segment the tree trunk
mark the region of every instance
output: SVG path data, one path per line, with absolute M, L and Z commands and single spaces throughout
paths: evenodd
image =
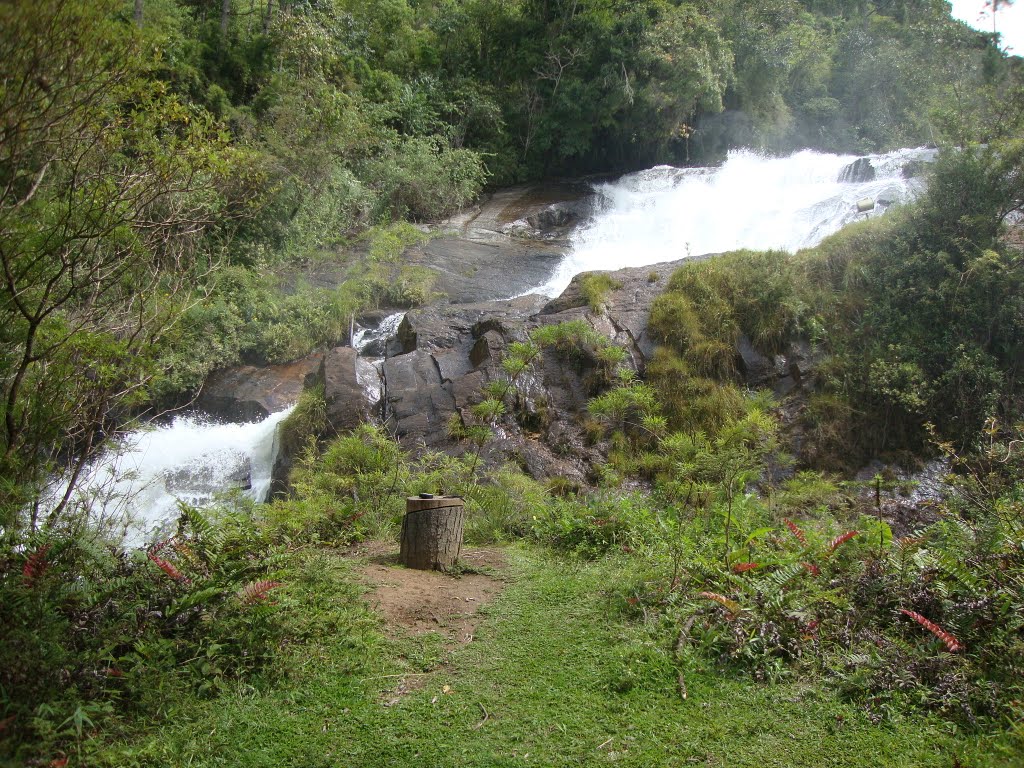
M 407 500 L 407 511 L 402 523 L 400 561 L 408 567 L 423 570 L 446 570 L 455 564 L 461 551 L 465 513 L 462 499 L 449 497 L 420 498 L 412 497 Z
M 267 3 L 266 13 L 264 19 L 264 33 L 268 33 L 270 28 L 272 18 L 273 8 L 273 0 L 268 0 Z
M 222 0 L 220 24 L 220 29 L 222 38 L 226 38 L 228 33 L 229 22 L 231 6 L 231 0 Z
M 143 6 L 144 0 L 134 0 L 134 12 L 133 16 L 135 25 L 141 28 L 143 25 Z

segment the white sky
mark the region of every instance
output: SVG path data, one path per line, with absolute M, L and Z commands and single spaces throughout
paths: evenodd
M 1011 6 L 1002 6 L 996 16 L 996 29 L 1000 32 L 1003 47 L 1018 56 L 1024 55 L 1024 0 L 1018 0 Z M 992 17 L 990 12 L 986 10 L 984 0 L 951 0 L 953 16 L 976 28 L 986 31 L 992 31 Z

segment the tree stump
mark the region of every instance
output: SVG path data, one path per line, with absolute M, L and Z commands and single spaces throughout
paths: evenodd
M 455 564 L 461 551 L 465 513 L 463 499 L 450 497 L 409 497 L 407 501 L 407 511 L 403 519 L 401 534 L 400 561 L 407 567 L 423 570 L 446 570 Z

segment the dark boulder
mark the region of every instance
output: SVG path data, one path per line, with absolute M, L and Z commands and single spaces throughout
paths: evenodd
M 771 383 L 777 377 L 777 369 L 776 362 L 764 355 L 754 347 L 751 341 L 745 334 L 740 334 L 737 344 L 739 370 L 747 385 L 756 389 Z
M 295 403 L 302 392 L 315 376 L 321 362 L 321 355 L 314 354 L 292 363 L 260 367 L 254 366 L 239 366 L 214 372 L 207 380 L 196 402 L 197 407 L 212 415 L 232 422 L 247 422 L 265 419 L 272 413 L 280 411 Z
M 357 351 L 350 347 L 337 347 L 325 353 L 318 372 L 317 380 L 323 386 L 327 423 L 333 432 L 340 433 L 352 430 L 368 419 L 371 412 L 371 404 L 368 399 L 364 388 L 358 380 L 356 363 L 357 359 Z
M 842 183 L 864 183 L 876 180 L 877 173 L 869 158 L 863 157 L 856 160 L 842 169 L 840 173 L 838 181 Z
M 383 376 L 385 384 L 385 417 L 392 431 L 399 437 L 422 443 L 428 446 L 447 441 L 447 424 L 455 410 L 455 399 L 451 390 L 451 384 L 443 381 L 436 361 L 430 353 L 420 350 L 385 360 L 383 366 Z

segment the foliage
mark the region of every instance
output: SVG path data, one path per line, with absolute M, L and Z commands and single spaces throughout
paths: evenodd
M 175 535 L 131 556 L 108 545 L 103 539 L 73 528 L 52 530 L 23 556 L 5 558 L 0 574 L 3 620 L 7 630 L 0 667 L 5 726 L 2 743 L 13 755 L 25 758 L 77 744 L 78 749 L 118 711 L 155 712 L 166 705 L 166 698 L 192 691 L 201 696 L 215 696 L 241 677 L 253 683 L 274 677 L 267 663 L 280 636 L 274 619 L 275 602 L 286 599 L 281 577 L 282 552 L 267 541 L 245 512 L 224 512 L 213 517 L 184 505 Z M 33 751 L 20 752 L 19 744 Z
M 627 495 L 605 492 L 588 498 L 571 497 L 555 499 L 533 519 L 532 535 L 543 543 L 585 559 L 593 559 L 617 552 L 629 553 L 643 548 L 651 539 L 657 528 L 657 515 L 645 498 L 639 495 Z
M 3 330 L 0 334 L 0 472 L 6 480 L 0 491 L 0 530 L 7 541 L 29 522 L 19 518 L 20 505 L 36 497 L 49 472 L 78 476 L 103 434 L 116 434 L 126 420 L 126 410 L 146 401 L 147 387 L 159 371 L 153 351 L 181 313 L 196 301 L 192 289 L 216 260 L 217 241 L 202 238 L 214 218 L 227 223 L 243 211 L 229 182 L 237 157 L 208 116 L 151 84 L 135 38 L 110 17 L 117 3 L 47 2 L 34 7 L 6 4 L 0 11 L 0 54 L 11 74 L 0 91 L 0 111 L 6 126 L 0 156 L 0 259 L 4 276 L 0 308 Z M 70 498 L 65 495 L 48 512 L 58 517 Z M 59 55 L 38 57 L 37 50 L 60 51 Z
M 254 698 L 279 678 L 276 663 L 339 633 L 330 685 L 362 703 L 363 726 L 382 715 L 353 672 L 369 670 L 377 637 L 334 556 L 312 548 L 394 533 L 404 496 L 424 490 L 466 494 L 472 540 L 488 543 L 526 536 L 586 559 L 629 562 L 633 575 L 569 590 L 548 574 L 515 610 L 564 629 L 570 615 L 551 611 L 567 599 L 582 612 L 595 659 L 536 641 L 520 657 L 569 658 L 594 684 L 557 689 L 591 727 L 579 693 L 617 695 L 610 717 L 633 709 L 630 691 L 670 690 L 700 663 L 772 679 L 823 673 L 876 720 L 920 706 L 962 722 L 988 722 L 1010 713 L 1022 679 L 1019 434 L 995 425 L 1019 415 L 1023 285 L 1020 254 L 1000 238 L 1021 207 L 1021 64 L 949 19 L 946 5 L 932 2 L 513 0 L 501 3 L 340 0 L 255 4 L 185 0 L 49 0 L 0 5 L 0 259 L 4 281 L 0 302 L 0 626 L 0 741 L 18 760 L 85 763 L 95 735 L 125 717 L 150 722 L 184 702 Z M 289 419 L 283 439 L 307 452 L 293 474 L 294 498 L 208 514 L 184 507 L 175 536 L 127 555 L 66 503 L 76 477 L 99 446 L 153 403 L 195 391 L 213 368 L 240 362 L 285 362 L 344 339 L 353 316 L 369 306 L 418 304 L 432 298 L 433 273 L 402 261 L 426 236 L 400 219 L 437 220 L 469 205 L 485 184 L 714 158 L 738 143 L 777 150 L 800 146 L 859 151 L 934 140 L 963 146 L 942 154 L 924 199 L 893 217 L 855 227 L 800 256 L 736 254 L 678 271 L 654 309 L 651 326 L 662 345 L 640 381 L 627 354 L 584 321 L 542 326 L 507 351 L 501 376 L 451 431 L 475 445 L 467 456 L 408 455 L 381 430 L 367 427 L 323 446 L 307 440 L 322 423 L 322 403 L 310 393 Z M 776 487 L 785 464 L 770 401 L 739 389 L 745 343 L 768 357 L 805 341 L 828 358 L 804 415 L 806 444 L 832 465 L 856 461 L 866 453 L 938 442 L 956 470 L 937 521 L 895 538 L 885 518 L 823 476 L 802 473 Z M 598 494 L 557 497 L 511 468 L 479 471 L 480 451 L 502 421 L 543 424 L 543 406 L 527 397 L 531 368 L 544 356 L 584 372 L 593 437 L 610 456 Z M 615 647 L 600 593 L 648 621 L 649 639 Z M 314 288 L 294 276 L 315 261 L 337 274 L 337 288 Z M 582 280 L 586 301 L 598 312 L 614 282 L 598 274 Z M 43 486 L 63 469 L 69 495 L 48 507 Z M 175 762 L 161 744 L 134 758 L 140 763 Z M 616 488 L 630 476 L 651 484 L 653 496 Z M 289 612 L 296 583 L 312 616 Z M 335 726 L 318 712 L 310 743 Z M 283 697 L 273 712 L 280 721 L 299 699 Z M 311 675 L 307 658 L 284 671 Z M 302 748 L 304 764 L 327 759 Z
M 579 278 L 581 290 L 588 306 L 593 311 L 599 313 L 603 311 L 607 294 L 622 287 L 619 283 L 606 273 L 590 273 Z
M 469 150 L 453 148 L 439 142 L 424 138 L 414 138 L 406 141 L 386 153 L 370 167 L 369 174 L 381 200 L 391 215 L 397 217 L 409 217 L 415 220 L 433 220 L 456 212 L 478 195 L 487 175 L 479 156 Z
M 920 449 L 926 440 L 925 423 L 934 423 L 942 436 L 968 442 L 990 416 L 1018 414 L 1021 395 L 1017 370 L 1020 359 L 1022 266 L 1019 251 L 1001 240 L 1001 227 L 1024 203 L 1020 182 L 1020 145 L 1012 141 L 994 149 L 968 148 L 943 153 L 930 178 L 928 190 L 919 201 L 881 219 L 852 226 L 797 256 L 740 252 L 679 268 L 651 310 L 651 331 L 662 344 L 647 371 L 672 428 L 712 430 L 741 411 L 739 393 L 729 387 L 743 374 L 758 376 L 757 359 L 770 366 L 772 356 L 792 350 L 797 343 L 819 358 L 819 382 L 802 417 L 807 435 L 805 458 L 820 465 L 849 467 L 869 455 L 888 450 Z
M 281 423 L 278 429 L 279 455 L 290 456 L 298 455 L 310 442 L 326 432 L 328 425 L 326 414 L 326 403 L 322 386 L 318 385 L 303 391 L 292 411 Z
M 520 733 L 530 731 L 530 761 L 546 765 L 597 765 L 613 754 L 617 763 L 634 768 L 705 760 L 745 767 L 759 765 L 785 745 L 781 761 L 790 766 L 942 768 L 956 757 L 963 763 L 988 768 L 1013 761 L 1010 740 L 956 734 L 934 717 L 908 716 L 879 729 L 856 706 L 799 681 L 757 686 L 711 667 L 688 670 L 689 700 L 679 697 L 672 651 L 662 642 L 654 614 L 645 622 L 640 605 L 628 602 L 648 574 L 637 561 L 614 557 L 581 563 L 525 545 L 506 549 L 508 564 L 492 583 L 502 594 L 478 613 L 472 641 L 448 649 L 431 635 L 389 635 L 360 596 L 360 571 L 381 568 L 373 553 L 322 551 L 305 553 L 288 593 L 297 606 L 284 617 L 302 638 L 286 649 L 280 664 L 289 670 L 288 683 L 272 690 L 230 692 L 213 701 L 185 697 L 169 702 L 163 725 L 140 724 L 87 752 L 91 766 L 136 766 L 162 764 L 253 768 L 269 760 L 277 764 L 313 763 L 340 748 L 354 765 L 403 764 L 416 754 L 431 765 L 487 765 L 520 749 Z M 511 732 L 505 724 L 523 723 Z

